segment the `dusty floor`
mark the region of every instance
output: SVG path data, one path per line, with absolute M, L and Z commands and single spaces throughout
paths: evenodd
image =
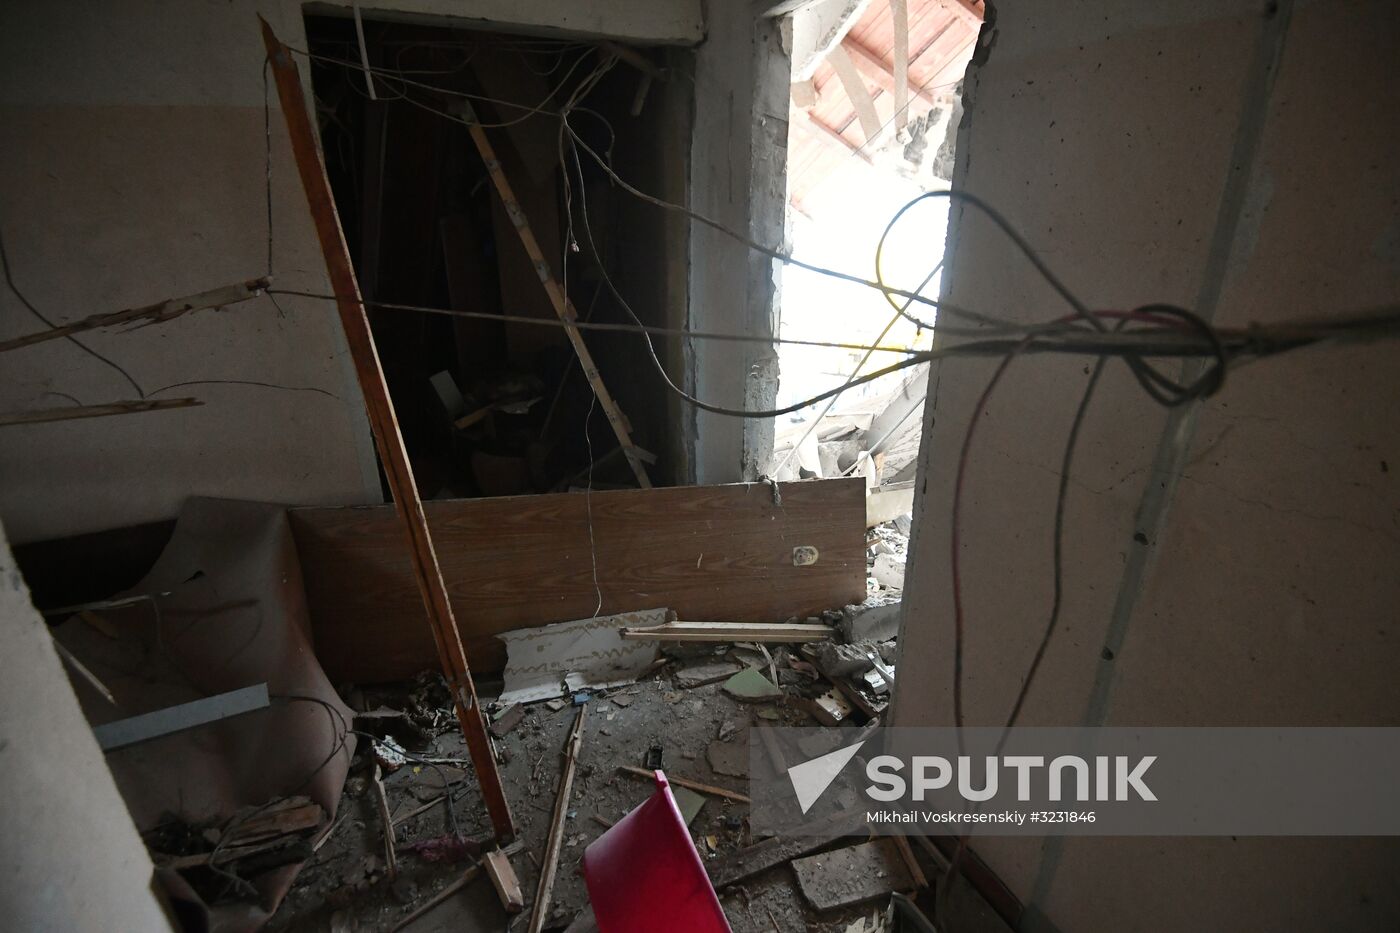
M 674 666 L 658 677 L 590 699 L 553 901 L 552 926 L 563 928 L 588 901 L 579 865 L 585 846 L 606 831 L 599 819 L 616 820 L 651 795 L 647 780 L 618 772 L 618 765 L 642 765 L 647 749 L 656 744 L 664 750 L 663 768 L 670 774 L 742 792 L 744 778 L 716 773 L 710 766 L 706 749 L 722 735 L 747 761 L 748 726 L 764 707 L 793 725 L 811 722 L 803 712 L 773 704 L 754 706 L 729 698 L 717 683 L 684 690 L 673 682 Z M 400 879 L 392 885 L 384 875 L 383 836 L 369 773 L 372 767 L 362 745 L 341 806 L 345 821 L 305 868 L 268 929 L 286 931 L 387 930 L 461 873 L 466 864 L 433 864 L 413 854 L 400 855 Z M 572 705 L 553 711 L 544 703 L 534 703 L 514 729 L 498 742 L 505 758 L 502 774 L 525 850 L 511 859 L 528 902 L 533 900 L 560 769 L 560 754 L 577 711 Z M 841 931 L 874 906 L 817 914 L 801 900 L 785 864 L 719 894 L 734 931 Z M 470 772 L 447 764 L 437 769 L 409 764 L 384 778 L 391 813 L 406 814 L 439 795 L 443 779 L 454 782 L 453 812 L 464 835 L 484 840 L 491 834 Z M 419 933 L 440 930 L 504 930 L 508 921 L 488 882 L 483 879 L 404 929 Z M 691 824 L 692 837 L 706 840 L 704 854 L 714 860 L 750 843 L 746 805 L 711 796 Z M 446 807 L 438 805 L 396 827 L 400 847 L 447 832 Z M 466 760 L 466 748 L 449 717 L 444 719 L 444 730 L 429 747 L 409 747 L 418 756 Z
M 730 646 L 705 646 L 638 683 L 591 696 L 547 929 L 563 929 L 588 902 L 580 864 L 585 847 L 653 792 L 650 780 L 618 772 L 619 765 L 643 766 L 648 749 L 659 745 L 668 775 L 744 792 L 749 725 L 760 718 L 770 725 L 811 725 L 812 717 L 786 700 L 754 704 L 731 699 L 718 683 L 685 687 L 686 672 L 724 660 Z M 311 933 L 390 930 L 462 873 L 470 862 L 433 862 L 416 853 L 400 853 L 398 880 L 386 877 L 383 829 L 372 784 L 373 759 L 368 742 L 361 741 L 341 805 L 342 822 L 304 869 L 267 929 Z M 524 929 L 534 897 L 560 775 L 562 751 L 578 708 L 555 701 L 528 704 L 523 719 L 497 741 L 502 776 L 524 849 L 511 859 L 527 903 L 526 913 L 510 921 L 484 877 L 403 929 L 414 932 Z M 444 781 L 451 787 L 454 827 L 471 840 L 488 841 L 491 833 L 462 738 L 443 692 L 435 692 L 430 678 L 392 688 L 367 689 L 351 699 L 358 709 L 416 710 L 417 735 L 389 725 L 384 729 L 418 758 L 444 760 L 435 766 L 410 763 L 383 777 L 399 849 L 441 836 L 454 828 L 442 803 L 407 817 L 441 795 Z M 804 930 L 843 933 L 854 921 L 870 915 L 876 904 L 817 913 L 801 897 L 786 863 L 718 893 L 735 933 L 797 933 Z M 689 828 L 703 856 L 711 863 L 751 844 L 747 805 L 709 796 Z M 883 553 L 902 554 L 907 546 L 906 529 L 889 522 L 868 532 L 868 564 Z M 731 753 L 726 775 L 712 768 L 709 751 L 714 742 Z M 899 596 L 870 578 L 868 604 L 878 605 Z M 491 710 L 489 687 L 482 692 L 483 703 Z

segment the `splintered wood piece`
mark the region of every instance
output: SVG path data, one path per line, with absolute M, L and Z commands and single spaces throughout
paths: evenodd
M 627 420 L 608 391 L 579 330 L 571 324 L 579 317 L 542 251 L 518 198 L 504 172 L 494 148 L 469 105 L 462 104 L 470 135 L 487 168 L 502 203 L 557 315 L 566 324 L 565 331 L 577 355 L 583 372 L 599 402 L 639 484 L 644 489 L 652 487 L 642 459 L 637 455 Z
M 220 308 L 256 297 L 269 287 L 270 280 L 264 277 L 218 288 L 187 297 L 171 299 L 140 307 L 114 312 L 91 315 L 72 323 L 1 341 L 0 352 L 61 338 L 86 331 L 143 321 L 147 324 L 163 323 L 190 312 L 211 308 Z
M 666 777 L 669 784 L 691 789 L 704 794 L 726 798 L 741 803 L 747 804 L 751 802 L 749 797 L 740 793 L 723 788 L 680 777 L 667 773 Z M 654 778 L 654 772 L 640 767 L 623 765 L 619 766 L 619 770 L 630 775 L 650 779 Z
M 42 423 L 186 408 L 203 405 L 197 398 L 126 400 L 103 404 L 0 413 L 0 426 Z
M 268 60 L 274 76 L 291 146 L 322 250 L 350 354 L 360 383 L 377 448 L 411 553 L 414 573 L 434 638 L 434 642 L 497 839 L 513 838 L 514 826 L 461 640 L 369 324 L 309 115 L 298 71 L 289 49 L 279 41 L 266 21 L 260 19 Z
M 482 864 L 507 914 L 521 913 L 524 907 L 523 895 L 517 878 L 509 859 L 499 848 L 488 852 L 484 855 Z
M 555 803 L 535 900 L 531 912 L 528 933 L 539 933 L 549 915 L 553 887 L 556 875 L 573 781 L 582 740 L 587 706 L 580 706 L 564 750 L 564 764 L 559 788 Z
M 376 763 L 373 770 L 372 781 L 375 790 L 376 802 L 383 829 L 386 869 L 388 877 L 392 880 L 397 877 L 397 863 L 395 825 L 388 805 L 386 792 L 383 784 L 381 767 Z
M 914 883 L 894 841 L 886 838 L 795 860 L 792 864 L 799 888 L 806 899 L 818 910 L 830 910 L 857 904 L 888 895 L 893 892 L 912 890 Z

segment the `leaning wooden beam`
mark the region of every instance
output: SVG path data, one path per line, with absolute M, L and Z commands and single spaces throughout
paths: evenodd
M 624 628 L 621 633 L 622 638 L 633 640 L 652 640 L 682 642 L 716 642 L 805 643 L 833 639 L 835 631 L 832 627 L 820 624 L 792 623 L 711 623 L 678 621 L 642 628 Z
M 263 277 L 181 298 L 171 299 L 144 306 L 113 312 L 91 315 L 69 324 L 6 340 L 0 341 L 0 352 L 66 337 L 86 331 L 140 321 L 150 324 L 162 323 L 191 312 L 211 308 L 221 308 L 253 298 L 263 293 L 269 287 L 270 279 Z
M 459 107 L 473 141 L 486 166 L 505 209 L 558 317 L 565 323 L 565 331 L 578 357 L 583 372 L 599 402 L 641 488 L 652 488 L 643 462 L 635 455 L 628 422 L 607 389 L 579 330 L 571 324 L 579 317 L 564 289 L 554 276 L 550 264 L 544 255 L 491 143 L 469 104 L 462 102 Z
M 277 38 L 266 21 L 259 19 L 295 159 L 323 252 L 345 335 L 359 380 L 379 454 L 411 552 L 413 569 L 441 663 L 494 830 L 499 839 L 514 837 L 514 825 L 490 743 L 465 654 L 367 318 L 309 116 L 297 68 L 289 51 Z
M 537 889 L 527 933 L 539 933 L 549 915 L 552 894 L 564 832 L 572 786 L 582 739 L 587 706 L 580 706 L 564 751 L 564 761 L 561 780 L 554 807 Z
M 862 128 L 867 143 L 873 143 L 879 135 L 882 128 L 871 94 L 861 78 L 860 74 L 843 45 L 836 45 L 827 53 L 827 61 L 831 64 L 851 103 Z
M 906 0 L 890 0 L 893 34 L 893 102 L 895 110 L 894 118 L 896 130 L 901 130 L 906 126 L 909 97 L 908 67 L 909 63 L 909 41 L 908 16 Z
M 0 427 L 15 425 L 41 423 L 176 409 L 202 405 L 202 401 L 194 398 L 157 399 L 122 401 L 98 405 L 69 407 L 5 413 L 0 413 Z

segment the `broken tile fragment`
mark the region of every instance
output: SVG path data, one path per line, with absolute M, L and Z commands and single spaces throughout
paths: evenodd
M 722 688 L 725 693 L 738 700 L 746 702 L 758 702 L 776 699 L 782 696 L 781 691 L 768 679 L 753 668 L 747 668 L 735 674 L 725 681 Z
M 703 795 L 689 789 L 672 785 L 671 790 L 686 826 L 691 824 L 706 802 L 707 798 Z

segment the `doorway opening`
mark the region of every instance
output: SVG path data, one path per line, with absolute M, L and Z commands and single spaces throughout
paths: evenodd
M 851 272 L 930 297 L 940 294 L 949 200 L 927 198 L 890 223 L 905 205 L 927 192 L 950 188 L 955 138 L 961 115 L 961 83 L 981 26 L 982 5 L 966 0 L 878 0 L 864 5 L 830 0 L 800 8 L 783 24 L 793 61 L 788 168 L 788 231 L 794 257 L 809 263 Z M 893 602 L 902 596 L 904 563 L 912 521 L 913 482 L 919 457 L 928 369 L 926 364 L 892 373 L 794 413 L 776 424 L 773 462 L 777 479 L 861 475 L 868 483 L 869 598 L 877 603 Z M 898 298 L 791 266 L 784 272 L 781 337 L 893 348 L 889 351 L 782 345 L 780 405 L 788 405 L 902 360 L 909 349 L 928 349 L 933 341 L 934 309 Z M 886 237 L 877 269 L 876 248 Z
M 674 151 L 689 137 L 689 109 L 682 83 L 653 79 L 685 49 L 637 50 L 609 43 L 342 16 L 316 15 L 306 19 L 311 76 L 326 166 L 401 429 L 423 499 L 468 498 L 564 491 L 587 482 L 594 489 L 639 486 L 638 465 L 657 486 L 676 482 L 680 437 L 666 398 L 638 371 L 653 364 L 636 333 L 585 330 L 581 336 L 597 368 L 586 375 L 548 289 L 555 286 L 585 324 L 632 324 L 607 283 L 609 278 L 645 325 L 682 327 L 684 232 L 675 220 L 619 192 L 598 163 L 568 147 L 557 114 L 570 108 L 570 126 L 592 152 L 630 182 L 669 200 L 683 199 L 685 162 Z M 470 123 L 478 124 L 520 210 L 508 206 Z M 594 381 L 601 381 L 615 402 L 631 444 L 625 446 L 605 405 L 595 403 Z M 679 346 L 656 337 L 656 353 L 669 372 L 679 368 Z M 537 260 L 524 242 L 526 229 L 540 248 Z

